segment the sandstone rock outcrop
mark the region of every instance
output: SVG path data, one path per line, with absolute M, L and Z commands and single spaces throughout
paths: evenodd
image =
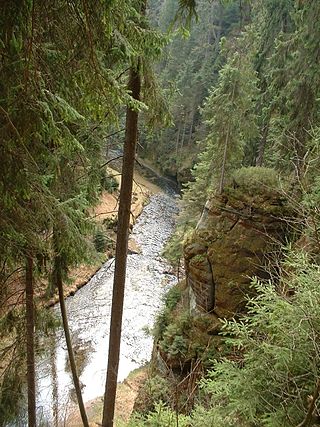
M 191 309 L 210 312 L 220 318 L 231 318 L 242 312 L 245 306 L 247 295 L 252 291 L 251 284 L 251 278 L 255 276 L 265 279 L 269 277 L 267 265 L 273 252 L 278 250 L 286 236 L 288 209 L 285 198 L 277 191 L 267 191 L 262 187 L 258 186 L 254 189 L 247 189 L 245 185 L 236 185 L 225 190 L 223 194 L 214 196 L 207 202 L 200 220 L 191 238 L 185 245 L 185 257 L 186 275 L 190 298 Z

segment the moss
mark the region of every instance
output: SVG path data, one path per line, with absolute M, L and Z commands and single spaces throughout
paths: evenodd
M 191 260 L 192 263 L 197 263 L 195 264 L 202 262 L 206 260 L 207 258 L 205 254 L 198 254 L 194 256 Z
M 277 173 L 274 169 L 262 167 L 247 167 L 245 168 L 241 168 L 235 171 L 233 175 L 234 185 L 244 188 L 250 193 L 254 195 L 254 194 L 263 192 L 263 194 L 267 192 L 276 190 L 280 190 L 281 187 L 279 175 Z

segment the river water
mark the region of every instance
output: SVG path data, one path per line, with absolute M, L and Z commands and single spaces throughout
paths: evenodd
M 174 192 L 169 191 L 153 195 L 134 226 L 131 236 L 140 247 L 141 253 L 128 255 L 126 285 L 123 320 L 120 363 L 118 380 L 122 381 L 132 370 L 144 364 L 150 359 L 152 348 L 152 338 L 146 332 L 146 328 L 152 328 L 155 317 L 162 305 L 163 294 L 176 282 L 176 278 L 170 271 L 170 267 L 161 256 L 164 245 L 173 230 L 177 210 Z M 85 402 L 104 394 L 107 360 L 112 292 L 114 259 L 109 259 L 92 279 L 72 297 L 67 298 L 66 302 L 73 343 L 80 368 L 80 380 L 83 386 L 82 391 Z M 75 406 L 75 394 L 73 390 L 71 375 L 68 363 L 66 345 L 62 329 L 58 329 L 54 336 L 40 338 L 40 345 L 46 350 L 37 363 L 37 397 L 38 417 L 42 425 L 55 426 L 63 425 L 63 421 Z M 59 317 L 59 309 L 56 305 L 54 309 Z M 22 421 L 15 425 L 24 426 Z

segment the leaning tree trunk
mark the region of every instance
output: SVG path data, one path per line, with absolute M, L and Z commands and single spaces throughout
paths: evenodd
M 123 158 L 122 173 L 119 207 L 115 264 L 111 318 L 109 344 L 108 365 L 104 401 L 102 427 L 112 427 L 113 425 L 119 361 L 123 307 L 125 283 L 128 242 L 130 215 L 133 181 L 133 176 L 138 128 L 138 112 L 128 107 L 126 115 L 126 129 Z M 141 81 L 139 71 L 139 67 L 135 68 L 131 67 L 129 77 L 128 88 L 131 92 L 134 99 L 139 100 L 140 96 Z
M 27 362 L 27 386 L 28 408 L 28 427 L 36 427 L 36 407 L 35 384 L 35 369 L 34 334 L 35 327 L 34 316 L 34 297 L 33 274 L 33 260 L 31 256 L 27 256 L 26 261 L 26 320 Z
M 58 254 L 55 259 L 55 279 L 59 294 L 59 300 L 61 312 L 63 323 L 63 327 L 67 346 L 68 356 L 70 364 L 72 375 L 74 387 L 75 387 L 76 395 L 83 425 L 86 427 L 89 427 L 89 425 L 83 401 L 82 396 L 79 378 L 77 371 L 76 365 L 68 323 L 68 319 L 67 314 L 64 297 L 62 275 L 61 260 Z

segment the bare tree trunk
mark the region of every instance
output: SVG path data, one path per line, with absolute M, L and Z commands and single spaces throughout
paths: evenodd
M 138 127 L 138 112 L 128 107 L 126 115 L 126 131 L 124 147 L 119 207 L 118 218 L 117 239 L 115 261 L 115 266 L 110 331 L 109 344 L 108 365 L 104 401 L 102 427 L 113 427 L 114 413 L 119 361 L 123 307 L 128 243 L 130 212 L 132 193 L 134 164 Z M 129 77 L 128 88 L 131 92 L 134 99 L 139 100 L 140 96 L 141 81 L 138 66 L 138 69 L 131 67 Z
M 69 360 L 72 374 L 73 382 L 75 389 L 79 408 L 82 420 L 82 422 L 85 427 L 89 427 L 89 425 L 83 401 L 82 396 L 79 378 L 77 372 L 76 364 L 71 340 L 70 332 L 68 324 L 68 320 L 64 297 L 63 289 L 63 285 L 61 271 L 61 260 L 59 254 L 55 259 L 55 264 L 56 284 L 58 289 L 59 295 L 59 299 L 60 307 L 63 323 L 64 332 L 67 346 Z
M 262 136 L 260 142 L 258 150 L 258 155 L 256 159 L 256 165 L 257 167 L 261 167 L 263 163 L 264 158 L 264 154 L 267 141 L 269 126 L 268 122 L 263 128 L 262 132 Z
M 226 161 L 228 150 L 229 141 L 230 137 L 230 130 L 231 132 L 230 126 L 231 126 L 229 122 L 226 136 L 224 148 L 223 161 L 221 169 L 220 183 L 219 186 L 219 193 L 222 194 L 224 186 L 225 172 L 226 165 Z M 231 99 L 231 103 L 233 103 L 235 90 L 235 83 L 233 86 Z
M 177 131 L 176 147 L 176 160 L 178 159 L 179 147 L 180 138 L 181 128 L 181 123 L 179 120 L 178 133 Z
M 221 174 L 220 178 L 219 191 L 220 195 L 223 191 L 224 185 L 225 172 L 226 160 L 229 142 L 230 130 L 230 126 L 229 124 L 227 131 L 224 148 L 223 161 L 221 169 Z
M 316 408 L 316 403 L 319 397 L 320 391 L 320 381 L 318 378 L 317 383 L 313 395 L 309 404 L 309 407 L 306 415 L 304 419 L 297 427 L 307 427 L 314 424 L 313 422 L 314 420 L 314 411 Z
M 190 114 L 190 126 L 189 135 L 188 144 L 190 145 L 192 141 L 193 128 L 194 122 L 194 120 L 195 112 L 193 107 Z
M 34 342 L 34 331 L 35 327 L 34 316 L 34 297 L 33 274 L 33 260 L 31 256 L 27 256 L 26 261 L 26 329 L 27 351 L 27 384 L 28 406 L 28 427 L 36 427 L 36 407 L 35 384 L 35 365 Z
M 184 122 L 183 131 L 182 135 L 180 148 L 182 152 L 183 145 L 184 147 L 184 142 L 186 133 L 187 121 L 187 116 L 188 116 L 185 110 L 184 117 Z

